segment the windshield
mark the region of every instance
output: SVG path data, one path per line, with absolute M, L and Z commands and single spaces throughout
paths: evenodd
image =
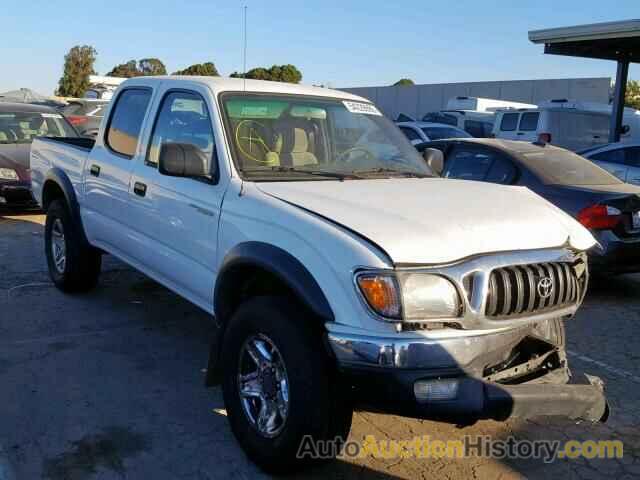
M 77 137 L 76 133 L 63 117 L 62 115 L 55 113 L 25 112 L 0 112 L 0 144 L 31 143 L 35 137 L 41 136 L 60 137 Z
M 370 103 L 290 95 L 227 94 L 222 96 L 222 101 L 228 135 L 231 140 L 233 156 L 238 169 L 253 180 L 273 180 L 285 177 L 289 180 L 369 178 L 373 176 L 434 176 L 420 155 L 393 123 L 387 119 Z
M 454 138 L 471 138 L 472 136 L 466 132 L 462 130 L 456 128 L 446 127 L 423 127 L 421 129 L 430 140 L 434 140 Z
M 545 183 L 549 184 L 575 186 L 604 185 L 610 185 L 623 183 L 618 178 L 586 159 L 576 154 L 566 150 L 547 146 L 544 151 L 523 153 L 524 161 L 527 167 Z

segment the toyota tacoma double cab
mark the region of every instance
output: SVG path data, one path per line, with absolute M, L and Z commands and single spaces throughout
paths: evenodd
M 549 415 L 603 422 L 609 412 L 601 381 L 597 377 L 572 375 L 566 362 L 564 321 L 573 317 L 583 300 L 588 284 L 587 250 L 595 244 L 592 235 L 575 220 L 525 188 L 439 178 L 443 155 L 435 149 L 420 155 L 397 128 L 367 99 L 328 89 L 253 80 L 169 76 L 128 79 L 118 88 L 95 139 L 36 138 L 31 151 L 32 183 L 36 199 L 46 212 L 45 248 L 51 279 L 63 292 L 83 292 L 97 284 L 103 254 L 112 254 L 211 314 L 216 326 L 205 383 L 221 384 L 230 427 L 247 455 L 266 471 L 279 471 L 303 465 L 298 448 L 306 437 L 318 442 L 344 440 L 349 433 L 354 406 L 418 418 L 466 424 L 480 420 Z

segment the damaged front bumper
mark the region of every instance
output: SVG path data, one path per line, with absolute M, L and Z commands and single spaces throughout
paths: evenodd
M 563 344 L 564 331 L 560 322 L 555 320 L 536 325 L 491 333 L 453 332 L 450 338 L 389 338 L 328 332 L 327 338 L 341 373 L 350 385 L 358 403 L 364 404 L 371 409 L 405 416 L 466 424 L 482 419 L 504 420 L 515 417 L 556 416 L 593 421 L 605 421 L 609 413 L 602 381 L 594 376 L 570 376 Z

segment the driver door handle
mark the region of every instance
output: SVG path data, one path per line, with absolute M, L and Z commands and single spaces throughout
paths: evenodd
M 143 197 L 146 195 L 147 185 L 143 183 L 139 182 L 135 182 L 134 186 L 134 190 L 133 188 L 135 194 L 141 197 Z

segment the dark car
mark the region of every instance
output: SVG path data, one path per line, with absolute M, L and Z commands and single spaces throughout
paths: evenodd
M 101 122 L 109 102 L 107 100 L 91 99 L 75 99 L 69 101 L 67 105 L 62 110 L 63 114 L 82 136 L 93 137 L 97 135 Z
M 78 137 L 77 132 L 65 118 L 53 108 L 49 107 L 15 103 L 0 102 L 0 206 L 22 207 L 35 206 L 35 202 L 31 193 L 31 188 L 29 164 L 30 149 L 32 141 L 36 136 L 61 137 Z
M 593 270 L 600 273 L 627 273 L 640 271 L 640 187 L 625 183 L 605 170 L 573 152 L 546 144 L 494 139 L 455 139 L 423 143 L 415 147 L 422 152 L 427 148 L 437 149 L 444 154 L 443 177 L 524 186 L 546 199 L 579 221 L 591 231 L 600 244 L 590 252 Z

